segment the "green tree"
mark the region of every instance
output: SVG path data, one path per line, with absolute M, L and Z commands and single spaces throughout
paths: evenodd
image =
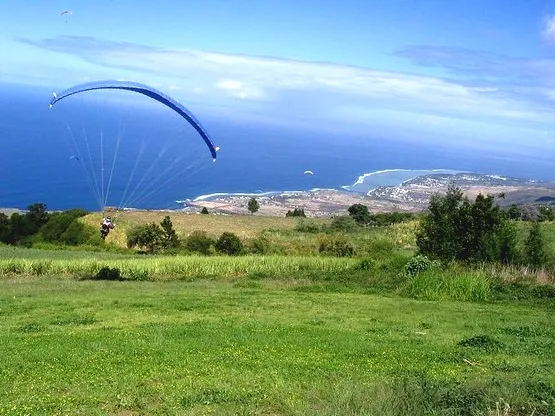
M 22 240 L 31 235 L 32 235 L 36 228 L 31 223 L 26 215 L 15 212 L 10 216 L 9 223 L 9 228 L 6 241 L 9 244 L 19 244 Z
M 456 228 L 458 220 L 454 216 L 459 210 L 464 200 L 462 191 L 457 187 L 449 186 L 446 195 L 442 196 L 438 194 L 433 195 L 430 199 L 427 213 L 423 218 L 420 223 L 419 229 L 416 234 L 416 240 L 419 252 L 432 258 L 437 258 L 447 260 L 455 259 L 460 251 L 461 242 L 458 237 Z
M 45 241 L 53 243 L 76 244 L 82 244 L 75 242 L 86 240 L 89 236 L 87 231 L 85 231 L 85 227 L 73 226 L 72 225 L 79 218 L 87 214 L 87 211 L 80 209 L 72 209 L 67 211 L 52 213 L 47 223 L 42 226 L 40 230 L 40 237 Z M 71 225 L 72 230 L 63 239 L 62 236 Z M 82 235 L 78 237 L 77 232 L 81 233 Z M 68 243 L 69 240 L 73 243 Z
M 539 221 L 553 221 L 555 218 L 555 212 L 551 206 L 547 205 L 542 205 L 538 207 L 538 208 L 540 216 L 539 217 Z
M 224 232 L 215 243 L 215 247 L 217 251 L 223 254 L 232 255 L 239 255 L 243 249 L 243 244 L 237 235 L 233 233 L 228 232 Z
M 163 233 L 162 232 L 161 243 L 162 247 L 166 249 L 179 247 L 180 243 L 179 244 L 179 239 L 175 230 L 174 230 L 172 222 L 169 216 L 165 216 L 165 218 L 161 221 L 160 225 Z
M 453 260 L 474 261 L 500 261 L 509 262 L 514 261 L 516 254 L 516 233 L 497 204 L 493 195 L 478 195 L 474 202 L 464 197 L 459 187 L 450 186 L 445 196 L 435 195 L 431 198 L 427 213 L 421 221 L 416 237 L 417 244 L 420 254 L 447 261 Z
M 4 213 L 0 213 L 0 242 L 7 243 L 8 241 L 9 234 L 10 230 L 10 221 L 9 217 L 5 214 Z
M 370 213 L 367 206 L 362 204 L 354 204 L 348 208 L 349 215 L 354 218 L 354 219 L 358 224 L 363 225 L 370 223 Z
M 215 242 L 212 238 L 208 237 L 206 232 L 197 230 L 192 232 L 185 240 L 185 246 L 189 251 L 196 252 L 206 255 L 209 255 L 211 246 L 215 244 Z
M 260 206 L 258 202 L 255 198 L 251 198 L 248 203 L 248 209 L 251 214 L 252 215 L 259 210 Z
M 60 236 L 58 242 L 68 245 L 78 245 L 85 244 L 95 233 L 96 235 L 96 230 L 90 226 L 86 225 L 82 223 L 77 220 L 73 220 Z
M 527 237 L 524 244 L 524 252 L 525 262 L 530 266 L 538 268 L 542 266 L 545 262 L 545 246 L 542 233 L 540 224 L 538 221 L 534 221 L 530 229 Z
M 306 215 L 303 208 L 296 208 L 292 211 L 290 210 L 286 213 L 286 217 L 306 217 Z
M 27 207 L 28 212 L 25 215 L 28 220 L 30 228 L 30 234 L 36 233 L 40 228 L 42 226 L 48 222 L 49 216 L 46 205 L 42 203 L 34 203 Z
M 521 218 L 521 212 L 517 204 L 513 203 L 509 208 L 508 207 L 507 214 L 510 219 L 517 220 Z
M 136 247 L 146 247 L 152 254 L 162 246 L 163 234 L 164 233 L 160 226 L 154 223 L 150 223 L 148 224 L 142 225 L 132 228 L 127 235 L 127 245 L 129 248 Z
M 209 213 L 208 209 L 205 207 L 203 207 L 200 212 L 202 214 L 208 215 Z

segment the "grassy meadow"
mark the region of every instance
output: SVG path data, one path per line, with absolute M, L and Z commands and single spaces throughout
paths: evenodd
M 237 217 L 169 214 L 179 235 L 202 229 L 215 236 L 224 231 L 237 232 L 245 242 L 263 236 L 275 250 L 270 255 L 220 256 L 149 256 L 123 252 L 44 250 L 0 246 L 0 415 L 455 415 L 555 415 L 555 292 L 549 272 L 487 265 L 475 268 L 454 265 L 409 276 L 404 268 L 414 251 L 415 222 L 348 233 L 299 232 L 296 218 Z M 319 244 L 328 238 L 347 239 L 356 248 L 354 257 L 336 257 L 317 253 Z M 164 213 L 133 214 L 117 220 L 120 234 L 133 224 L 162 220 Z M 94 281 L 94 274 L 102 267 L 120 268 L 124 281 Z M 545 232 L 555 236 L 555 224 L 544 224 Z M 100 220 L 91 214 L 85 221 Z

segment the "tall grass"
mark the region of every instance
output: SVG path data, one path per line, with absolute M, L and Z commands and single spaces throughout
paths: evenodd
M 491 279 L 484 273 L 480 271 L 468 270 L 456 273 L 451 270 L 443 270 L 433 269 L 419 274 L 412 278 L 408 279 L 407 284 L 400 290 L 404 294 L 412 297 L 433 300 L 442 300 L 449 299 L 461 301 L 483 301 L 489 299 L 492 291 L 491 284 Z
M 183 256 L 173 257 L 154 257 L 109 259 L 74 259 L 70 260 L 54 259 L 50 260 L 42 259 L 0 259 L 0 276 L 15 275 L 29 275 L 33 276 L 48 275 L 96 274 L 102 267 L 118 268 L 123 276 L 147 276 L 152 279 L 167 277 L 181 278 L 186 277 L 229 277 L 253 274 L 260 274 L 272 276 L 286 276 L 301 273 L 305 271 L 329 273 L 338 273 L 348 270 L 357 264 L 357 260 L 331 257 L 302 257 L 268 256 L 218 257 Z

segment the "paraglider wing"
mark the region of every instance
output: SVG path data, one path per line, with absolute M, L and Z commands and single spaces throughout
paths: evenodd
M 69 15 L 73 14 L 73 12 L 69 10 L 65 10 L 66 11 L 62 11 L 60 14 L 60 16 L 62 16 L 66 14 L 71 14 Z
M 186 119 L 199 134 L 207 145 L 215 162 L 216 154 L 220 147 L 215 147 L 205 129 L 191 112 L 181 104 L 163 93 L 153 88 L 143 84 L 133 82 L 121 81 L 99 81 L 76 85 L 57 94 L 55 92 L 50 104 L 50 108 L 57 102 L 72 95 L 88 91 L 106 89 L 114 89 L 131 91 L 139 93 L 151 98 L 165 105 L 173 110 Z
M 311 172 L 313 171 L 308 170 L 304 171 L 304 174 L 308 174 L 312 175 L 315 173 Z

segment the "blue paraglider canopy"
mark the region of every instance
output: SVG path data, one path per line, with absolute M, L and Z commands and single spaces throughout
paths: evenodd
M 58 94 L 55 93 L 50 103 L 50 108 L 59 101 L 72 95 L 88 91 L 106 89 L 114 89 L 131 91 L 139 93 L 151 98 L 165 105 L 173 110 L 186 119 L 199 134 L 207 145 L 215 162 L 216 154 L 220 147 L 215 147 L 207 132 L 196 118 L 185 106 L 163 93 L 153 88 L 146 85 L 134 82 L 122 81 L 111 81 L 100 81 L 81 84 L 72 87 L 63 91 Z

